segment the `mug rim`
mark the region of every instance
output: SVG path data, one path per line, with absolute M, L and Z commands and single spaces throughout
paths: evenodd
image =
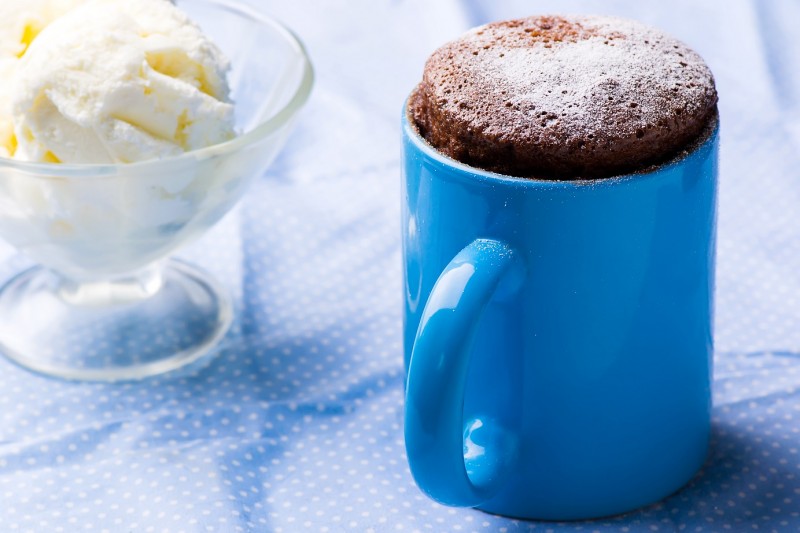
M 554 189 L 576 189 L 625 186 L 630 183 L 659 178 L 662 174 L 667 173 L 691 159 L 709 150 L 717 141 L 720 129 L 719 112 L 716 113 L 712 128 L 706 127 L 701 136 L 707 136 L 701 141 L 694 141 L 689 150 L 683 151 L 667 161 L 647 169 L 605 178 L 564 180 L 551 180 L 532 177 L 524 177 L 502 174 L 467 165 L 440 152 L 424 139 L 410 120 L 407 99 L 404 104 L 402 116 L 403 136 L 410 140 L 421 153 L 441 165 L 459 171 L 453 174 L 463 179 L 476 180 L 509 186 Z

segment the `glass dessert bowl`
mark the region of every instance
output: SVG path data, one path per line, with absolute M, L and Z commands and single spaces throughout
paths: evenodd
M 308 99 L 313 83 L 313 70 L 303 46 L 287 27 L 231 0 L 184 0 L 176 2 L 228 56 L 233 67 L 229 78 L 236 107 L 236 125 L 241 134 L 231 141 L 171 158 L 123 165 L 59 165 L 30 163 L 0 158 L 0 236 L 40 265 L 11 278 L 0 290 L 0 351 L 16 363 L 38 372 L 67 379 L 105 381 L 136 379 L 172 371 L 203 358 L 226 333 L 234 317 L 230 297 L 213 278 L 186 263 L 165 259 L 176 249 L 204 233 L 232 209 L 254 179 L 264 172 L 280 150 L 296 115 Z

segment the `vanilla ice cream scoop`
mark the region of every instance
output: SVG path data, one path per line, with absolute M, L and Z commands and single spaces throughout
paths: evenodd
M 11 97 L 18 64 L 35 38 L 52 22 L 86 0 L 1 0 L 0 5 L 0 157 L 12 157 L 16 148 L 11 105 Z
M 10 158 L 16 150 L 17 145 L 15 136 L 10 102 L 11 100 L 11 93 L 9 80 L 14 79 L 16 68 L 16 61 L 10 58 L 6 58 L 0 57 L 0 157 Z
M 229 64 L 220 51 L 187 16 L 167 0 L 86 0 L 46 27 L 30 45 L 19 62 L 11 92 L 11 103 L 16 143 L 14 158 L 28 161 L 62 163 L 128 163 L 172 156 L 226 141 L 234 137 L 234 116 L 226 78 Z
M 86 0 L 3 0 L 0 4 L 0 58 L 21 58 L 36 37 L 51 23 L 75 7 L 86 2 Z

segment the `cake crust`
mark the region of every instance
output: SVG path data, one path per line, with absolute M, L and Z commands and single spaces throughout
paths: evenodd
M 422 81 L 410 97 L 408 114 L 422 136 L 437 150 L 468 165 L 508 175 L 544 179 L 595 179 L 629 173 L 669 160 L 694 141 L 717 116 L 717 96 L 713 76 L 702 58 L 686 45 L 660 31 L 631 20 L 596 16 L 538 16 L 483 25 L 436 50 L 426 63 Z

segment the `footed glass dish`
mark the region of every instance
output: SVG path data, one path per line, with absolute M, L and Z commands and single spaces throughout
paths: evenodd
M 236 204 L 252 180 L 264 172 L 282 146 L 295 116 L 308 99 L 313 83 L 313 70 L 302 44 L 286 27 L 246 6 L 227 0 L 185 0 L 177 2 L 232 61 L 230 79 L 240 135 L 232 141 L 172 158 L 124 165 L 50 165 L 0 159 L 0 236 L 40 265 L 11 278 L 0 290 L 0 351 L 18 364 L 41 373 L 66 379 L 104 381 L 137 379 L 172 371 L 202 359 L 227 332 L 233 317 L 231 299 L 214 279 L 193 266 L 166 258 L 178 248 L 204 233 Z

